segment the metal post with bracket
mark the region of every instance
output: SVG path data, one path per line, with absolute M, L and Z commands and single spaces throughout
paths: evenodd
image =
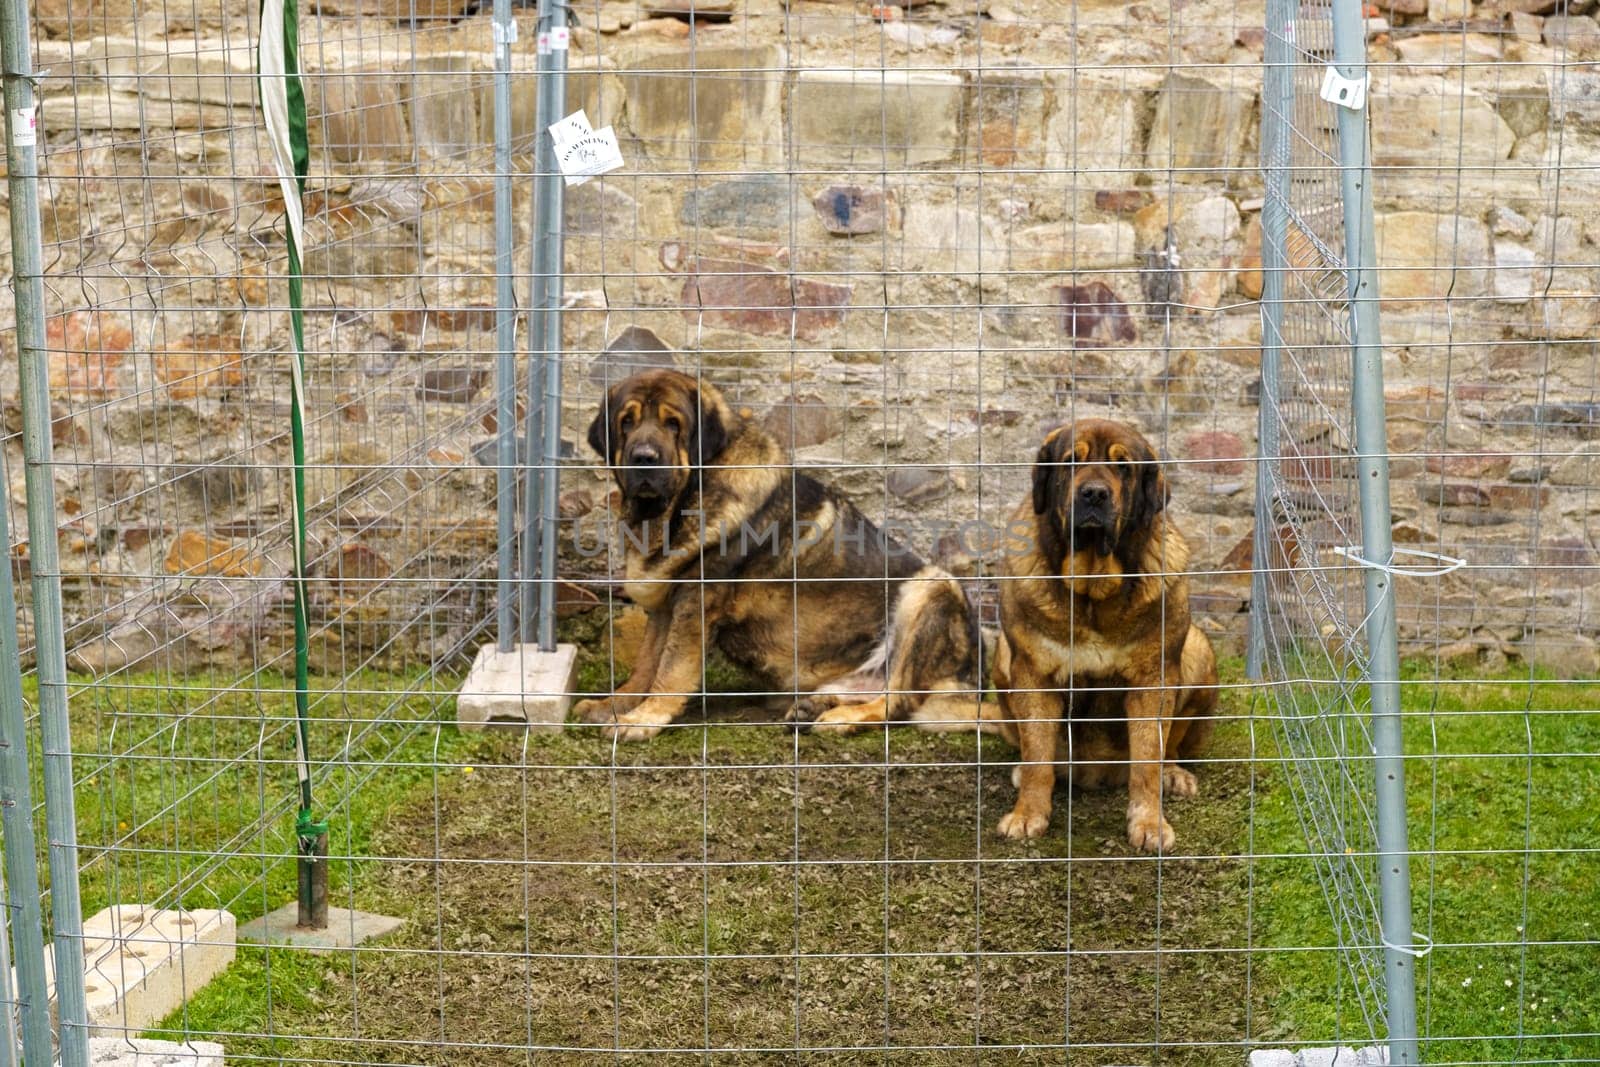
M 1370 79 L 1365 60 L 1365 31 L 1361 0 L 1332 0 L 1334 61 L 1327 69 L 1319 94 L 1337 113 L 1339 155 L 1353 367 L 1352 399 L 1361 521 L 1368 659 L 1377 819 L 1377 856 L 1380 893 L 1380 927 L 1385 959 L 1388 1043 L 1391 1064 L 1406 1065 L 1420 1063 L 1415 995 L 1415 962 L 1425 949 L 1417 950 L 1413 936 L 1402 721 L 1401 715 L 1388 456 L 1372 177 L 1366 104 Z

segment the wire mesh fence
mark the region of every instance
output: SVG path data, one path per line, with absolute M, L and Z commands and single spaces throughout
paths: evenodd
M 68 1064 L 89 1035 L 221 1042 L 231 1063 L 500 1063 L 597 1059 L 1236 1063 L 1256 1049 L 1419 1042 L 1428 1063 L 1598 1060 L 1592 785 L 1596 462 L 1595 23 L 1579 3 L 1187 3 L 585 3 L 546 7 L 348 0 L 303 7 L 43 1 L 6 6 L 14 284 L 3 428 L 21 671 L 5 755 L 31 744 L 32 793 L 16 811 L 17 759 L 5 765 L 8 909 L 22 1039 L 42 1032 L 17 893 L 36 882 L 70 995 L 50 1006 Z M 1036 487 L 1097 457 L 1047 450 L 1108 418 L 1147 441 L 1171 492 L 1159 519 L 1182 540 L 1126 568 L 1158 580 L 1153 619 L 1217 653 L 1215 680 L 1167 658 L 1137 678 L 1086 630 L 1063 631 L 1054 681 L 1018 682 L 1017 660 L 1049 649 L 1014 626 L 1026 581 L 1005 533 L 1047 515 Z M 625 449 L 636 422 L 677 419 L 688 491 L 757 542 L 662 572 Z M 457 729 L 455 699 L 482 644 L 534 659 L 554 635 L 577 651 L 566 732 Z M 1143 769 L 1131 708 L 1198 689 L 1217 697 L 1210 744 L 1169 755 L 1153 795 L 1174 839 L 1144 852 L 1128 840 Z M 331 949 L 263 942 L 245 926 L 296 900 L 306 845 L 303 764 L 326 832 L 329 925 L 351 940 L 367 912 L 402 920 L 383 936 Z M 1037 766 L 999 724 L 1037 690 L 1063 701 L 1049 829 L 1027 842 L 1001 831 Z M 306 119 L 303 191 L 275 152 L 262 47 L 293 24 Z M 624 168 L 563 187 L 545 127 L 575 111 L 618 136 Z M 1386 444 L 1357 435 L 1359 363 L 1363 267 L 1380 289 Z M 973 729 L 796 730 L 794 710 L 871 719 L 874 697 Z M 1420 578 L 1364 565 L 1363 485 L 1387 468 L 1394 568 L 1450 571 Z M 1364 107 L 1324 99 L 1339 15 Z M 33 190 L 42 234 L 36 271 L 18 251 L 19 188 Z M 38 92 L 36 178 L 18 136 L 23 88 Z M 1380 835 L 1382 779 L 1403 763 L 1408 786 Z M 626 409 L 642 371 L 685 391 Z M 48 878 L 17 873 L 30 814 Z M 1352 192 L 1351 153 L 1370 123 L 1371 177 Z M 948 644 L 918 654 L 916 620 L 949 621 Z M 1389 610 L 1398 669 L 1367 645 Z M 306 751 L 297 751 L 297 651 L 305 666 Z M 1394 996 L 1396 969 L 1414 973 L 1415 1023 Z M 1072 627 L 1110 611 L 1063 593 Z M 1365 218 L 1375 244 L 1364 264 L 1345 238 Z M 297 559 L 295 470 L 303 474 L 304 560 Z M 624 686 L 656 673 L 645 718 Z M 807 691 L 856 687 L 837 708 Z M 717 465 L 710 414 L 733 449 Z M 298 576 L 308 639 L 295 647 Z

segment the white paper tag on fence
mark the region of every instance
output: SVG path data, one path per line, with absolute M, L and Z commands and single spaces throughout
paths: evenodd
M 37 117 L 34 107 L 11 110 L 11 144 L 18 147 L 34 146 L 37 142 Z
M 537 55 L 546 55 L 550 53 L 549 32 L 540 32 L 537 36 Z
M 624 163 L 619 144 L 612 127 L 608 126 L 573 141 L 556 145 L 558 163 L 568 186 L 580 185 L 594 177 L 622 167 Z
M 558 151 L 563 145 L 568 144 L 590 135 L 594 132 L 584 110 L 580 109 L 565 118 L 551 125 L 548 130 Z
M 559 27 L 549 31 L 550 45 L 551 51 L 563 51 L 568 50 L 570 41 L 570 30 L 566 27 Z

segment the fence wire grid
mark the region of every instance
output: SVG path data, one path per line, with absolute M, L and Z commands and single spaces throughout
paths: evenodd
M 0 628 L 0 776 L 6 841 L 2 1066 L 160 1037 L 231 1063 L 364 1064 L 657 1062 L 1221 1064 L 1347 1048 L 1338 1062 L 1600 1063 L 1595 787 L 1600 397 L 1600 31 L 1589 0 L 1194 0 L 1170 6 L 1055 0 L 857 4 L 819 0 L 291 2 L 306 118 L 302 306 L 291 301 L 288 209 L 257 68 L 280 5 L 3 0 L 9 147 L 3 385 L 8 608 Z M 533 659 L 556 640 L 576 657 L 560 705 L 611 694 L 652 651 L 620 527 L 630 505 L 587 435 L 608 391 L 633 374 L 672 369 L 725 398 L 729 421 L 773 445 L 747 472 L 794 505 L 812 476 L 954 580 L 979 631 L 970 705 L 993 709 L 1009 568 L 998 536 L 1032 497 L 1036 454 L 1053 429 L 1110 418 L 1149 441 L 1172 493 L 1163 515 L 1186 539 L 1158 618 L 1190 616 L 1218 658 L 1214 735 L 1158 788 L 1176 842 L 1148 853 L 1129 843 L 1129 787 L 1069 788 L 1065 779 L 1139 775 L 1129 751 L 1061 753 L 1048 830 L 1024 843 L 996 829 L 1018 799 L 1019 748 L 994 732 L 873 726 L 848 736 L 791 728 L 799 685 L 742 663 L 739 626 L 707 610 L 732 584 L 675 577 L 697 601 L 680 716 L 645 741 L 576 718 L 561 731 L 457 723 L 457 697 L 482 647 Z M 370 915 L 397 921 L 354 945 L 284 944 L 258 921 L 297 901 L 305 847 L 302 761 L 325 835 L 329 928 L 351 940 Z M 295 314 L 303 319 L 307 751 L 296 752 Z M 576 111 L 618 138 L 623 168 L 565 186 L 544 127 Z M 851 584 L 796 567 L 764 582 L 791 603 Z M 846 613 L 794 608 L 788 631 L 852 624 Z M 1079 682 L 1072 707 L 1117 694 L 1118 681 Z M 1359 108 L 1325 99 L 1327 85 L 1365 92 Z M 1192 690 L 1163 667 L 1145 691 Z

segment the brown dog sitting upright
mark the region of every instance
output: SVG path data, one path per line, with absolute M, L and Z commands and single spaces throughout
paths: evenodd
M 1051 813 L 1058 745 L 1064 739 L 1074 782 L 1082 788 L 1128 785 L 1127 831 L 1134 847 L 1150 852 L 1171 850 L 1176 837 L 1162 810 L 1162 796 L 1195 794 L 1196 777 L 1175 762 L 1198 756 L 1209 734 L 1217 698 L 1215 657 L 1208 638 L 1191 624 L 1187 581 L 1188 544 L 1164 510 L 1169 492 L 1154 449 L 1136 430 L 1120 423 L 1087 419 L 1049 434 L 1034 461 L 1032 493 L 1013 518 L 1012 530 L 1028 533 L 1007 557 L 1001 593 L 1001 637 L 995 653 L 994 681 L 1001 700 L 1001 733 L 1021 748 L 1017 806 L 997 824 L 1002 835 L 1029 839 L 1044 833 Z
M 702 684 L 707 648 L 714 643 L 729 659 L 767 679 L 779 691 L 813 695 L 795 702 L 789 717 L 835 731 L 909 717 L 926 726 L 971 727 L 978 718 L 980 636 L 960 583 L 881 533 L 848 500 L 813 479 L 793 471 L 776 441 L 759 426 L 733 413 L 715 387 L 674 371 L 646 371 L 612 386 L 589 430 L 589 444 L 608 462 L 622 498 L 627 594 L 647 615 L 646 629 L 630 677 L 613 695 L 581 702 L 574 711 L 582 721 L 608 724 L 608 734 L 627 740 L 649 739 L 678 717 Z

